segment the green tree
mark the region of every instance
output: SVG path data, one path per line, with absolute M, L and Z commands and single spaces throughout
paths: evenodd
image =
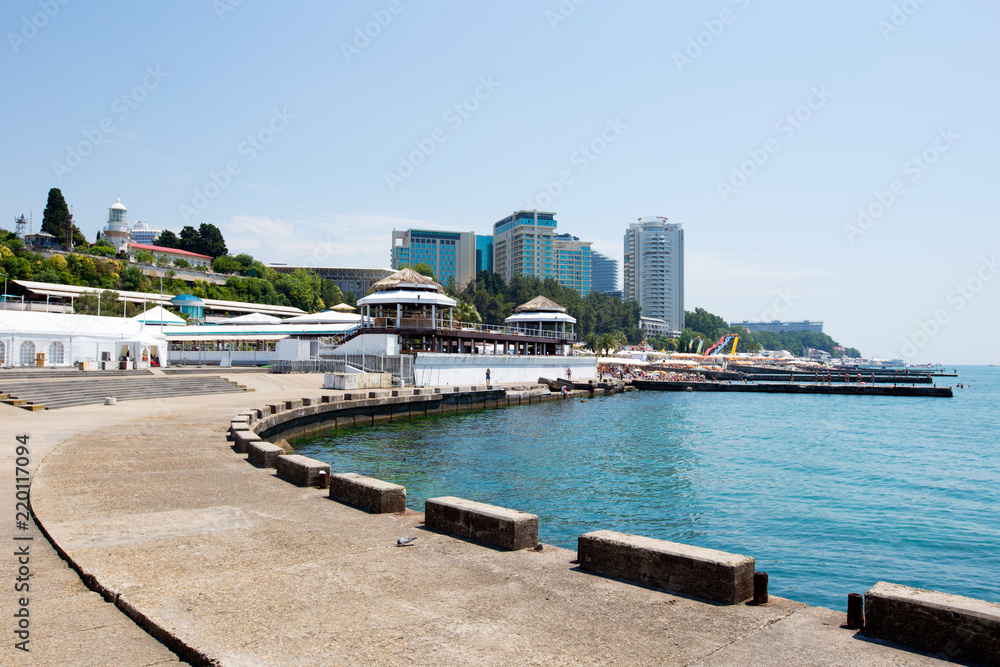
M 244 267 L 241 264 L 236 258 L 225 255 L 221 256 L 216 256 L 213 260 L 212 265 L 212 270 L 218 273 L 236 274 L 242 271 Z
M 175 233 L 169 230 L 163 230 L 156 240 L 156 245 L 166 248 L 176 249 L 180 249 L 180 240 Z
M 179 249 L 187 251 L 201 254 L 201 240 L 197 230 L 191 226 L 184 226 L 181 230 L 179 237 Z
M 125 317 L 131 317 L 143 311 L 140 304 L 125 303 L 119 300 L 119 294 L 111 290 L 93 291 L 84 292 L 74 299 L 74 313 L 77 314 L 114 317 L 123 317 L 123 307 Z
M 482 321 L 482 319 L 476 308 L 473 304 L 463 301 L 459 301 L 454 315 L 455 319 L 461 322 L 474 323 L 478 323 Z
M 213 257 L 219 257 L 227 255 L 228 251 L 222 234 L 218 227 L 209 223 L 201 223 L 198 230 L 200 248 L 197 252 Z
M 59 245 L 65 248 L 72 248 L 78 245 L 86 243 L 86 239 L 73 222 L 68 206 L 59 188 L 53 188 L 49 191 L 46 206 L 43 212 L 41 231 L 51 234 L 57 238 Z

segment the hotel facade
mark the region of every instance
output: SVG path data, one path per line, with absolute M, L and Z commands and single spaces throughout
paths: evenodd
M 680 224 L 668 223 L 666 217 L 644 217 L 629 226 L 624 236 L 624 299 L 637 301 L 641 307 L 643 317 L 663 320 L 670 331 L 679 332 L 684 329 L 684 234 Z

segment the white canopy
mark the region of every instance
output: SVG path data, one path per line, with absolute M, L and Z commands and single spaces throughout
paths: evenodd
M 506 318 L 505 322 L 509 324 L 526 323 L 555 322 L 562 322 L 574 324 L 578 321 L 574 318 L 564 313 L 534 311 L 532 312 L 526 312 L 518 313 Z
M 186 325 L 186 321 L 182 318 L 167 310 L 161 306 L 156 306 L 130 319 L 143 322 L 147 324 L 182 325 Z
M 118 359 L 125 347 L 130 348 L 134 360 L 141 359 L 144 348 L 160 360 L 161 364 L 165 363 L 167 349 L 165 337 L 156 330 L 145 327 L 143 322 L 127 318 L 16 311 L 0 311 L 0 351 L 3 355 L 4 365 L 33 365 L 35 354 L 46 353 L 46 365 L 70 366 L 79 361 L 99 361 L 104 353 L 112 360 Z
M 358 305 L 394 304 L 429 305 L 452 307 L 457 306 L 457 301 L 443 294 L 430 291 L 404 290 L 393 290 L 391 291 L 377 292 L 369 295 L 359 300 Z
M 337 324 L 348 323 L 355 324 L 361 322 L 361 315 L 347 312 L 340 312 L 332 310 L 322 311 L 324 312 L 296 316 L 283 320 L 282 324 Z
M 228 326 L 232 325 L 269 324 L 276 324 L 282 322 L 282 319 L 274 316 L 262 313 L 249 313 L 247 314 L 218 321 L 214 324 Z

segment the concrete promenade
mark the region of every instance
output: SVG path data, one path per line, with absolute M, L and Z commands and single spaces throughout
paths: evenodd
M 224 437 L 232 415 L 277 400 L 323 395 L 321 375 L 241 374 L 238 379 L 256 392 L 131 402 L 32 413 L 0 404 L 0 437 L 4 438 L 2 495 L 7 514 L 0 523 L 0 538 L 13 545 L 14 529 L 14 435 L 30 433 L 33 508 L 40 523 L 87 578 L 196 663 L 235 665 L 431 664 L 435 665 L 580 664 L 729 665 L 940 665 L 934 658 L 875 642 L 842 627 L 844 614 L 773 597 L 766 606 L 722 606 L 583 572 L 574 563 L 576 552 L 555 548 L 502 552 L 423 529 L 420 511 L 375 516 L 330 500 L 322 490 L 296 487 L 248 463 Z M 16 599 L 9 584 L 18 569 L 7 547 L 0 565 L 3 584 L 0 663 L 14 665 L 155 665 L 178 660 L 175 655 L 81 583 L 32 527 L 32 654 L 13 650 L 12 615 Z M 402 536 L 417 536 L 413 547 L 392 546 Z

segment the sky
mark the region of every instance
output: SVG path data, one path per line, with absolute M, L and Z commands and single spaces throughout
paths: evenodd
M 747 0 L 678 3 L 583 0 L 267 2 L 260 0 L 207 0 L 160 3 L 7 0 L 1 8 L 4 142 L 0 166 L 0 226 L 9 229 L 23 212 L 38 229 L 49 188 L 60 187 L 83 233 L 93 241 L 117 197 L 129 208 L 129 221 L 175 231 L 208 222 L 221 228 L 231 253 L 247 252 L 267 263 L 388 267 L 392 229 L 421 228 L 491 233 L 492 223 L 521 208 L 555 211 L 559 230 L 593 242 L 593 248 L 621 262 L 624 230 L 642 216 L 664 216 L 685 228 L 685 308 L 702 307 L 729 320 L 822 320 L 827 334 L 867 356 L 949 364 L 989 364 L 1000 321 L 1000 237 L 995 179 L 1000 142 L 997 125 L 1000 5 L 982 0 L 845 0 L 835 3 Z

